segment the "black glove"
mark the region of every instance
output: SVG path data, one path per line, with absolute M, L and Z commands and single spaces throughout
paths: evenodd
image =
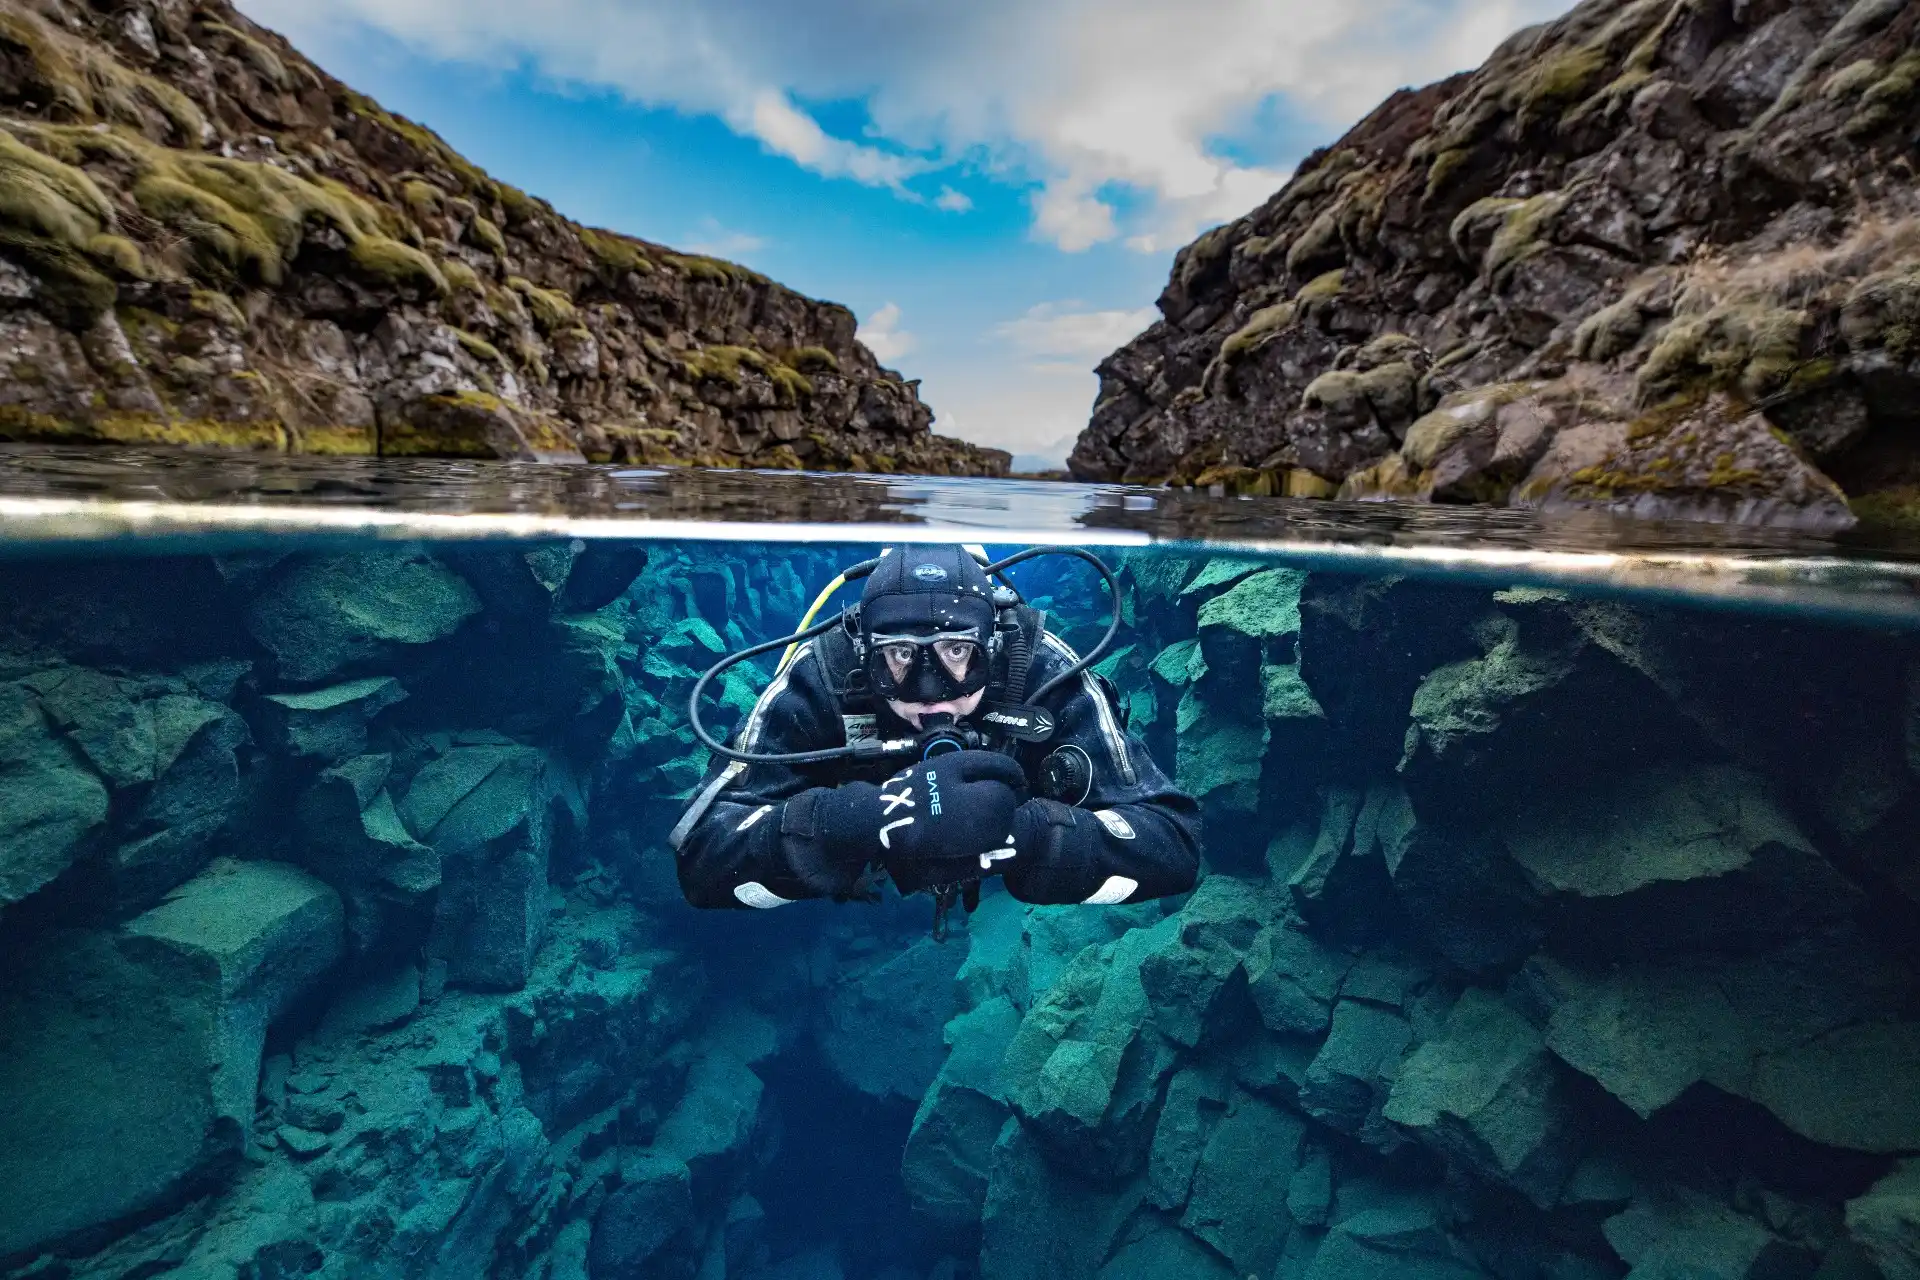
M 1021 901 L 1057 903 L 1082 901 L 1092 889 L 1081 885 L 1088 875 L 1083 839 L 1077 828 L 1086 813 L 1052 799 L 1036 798 L 1026 801 L 1015 814 L 1012 831 L 1016 855 L 1005 867 L 1004 878 L 1009 889 Z
M 1000 753 L 973 750 L 950 753 L 912 766 L 882 784 L 846 783 L 821 798 L 820 830 L 838 858 L 883 862 L 902 894 L 934 884 L 960 883 L 992 874 L 1007 853 L 1015 813 L 1026 796 L 1027 782 L 1019 763 Z

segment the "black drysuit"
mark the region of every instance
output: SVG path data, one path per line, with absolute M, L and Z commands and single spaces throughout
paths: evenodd
M 1046 744 L 1019 744 L 1014 752 L 1036 796 L 1041 761 L 1066 744 L 1081 748 L 1091 763 L 1092 786 L 1078 807 L 1047 800 L 1047 840 L 996 866 L 1012 895 L 1026 902 L 1055 904 L 1135 902 L 1188 891 L 1196 881 L 1200 849 L 1198 806 L 1164 775 L 1138 739 L 1126 734 L 1098 680 L 1082 674 L 1048 695 L 1043 705 L 1056 716 L 1057 730 Z M 904 765 L 898 756 L 872 760 L 844 760 L 812 765 L 745 764 L 718 759 L 672 837 L 683 893 L 695 907 L 774 907 L 802 898 L 860 896 L 868 889 L 860 868 L 828 855 L 816 809 L 820 798 L 843 781 L 883 782 Z M 847 740 L 843 712 L 815 646 L 810 643 L 762 695 L 738 738 L 739 749 L 775 754 L 842 746 Z M 1064 644 L 1048 634 L 1033 658 L 1030 687 L 1037 688 L 1075 660 Z M 915 731 L 883 706 L 878 710 L 880 737 L 912 737 Z

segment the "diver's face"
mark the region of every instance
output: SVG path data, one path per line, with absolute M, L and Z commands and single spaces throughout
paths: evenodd
M 893 712 L 916 729 L 922 728 L 924 719 L 935 715 L 946 714 L 957 720 L 963 719 L 976 711 L 981 703 L 985 689 L 974 692 L 959 699 L 933 703 L 916 703 L 888 700 L 887 704 Z

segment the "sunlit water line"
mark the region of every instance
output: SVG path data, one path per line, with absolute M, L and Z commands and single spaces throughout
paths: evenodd
M 626 518 L 491 512 L 456 514 L 290 503 L 266 505 L 0 497 L 0 557 L 72 552 L 111 542 L 120 553 L 179 554 L 224 549 L 252 540 L 291 537 L 345 545 L 379 541 L 596 540 L 621 539 L 773 544 L 879 544 L 903 540 L 1033 545 L 1059 543 L 1117 549 L 1149 546 L 1257 556 L 1312 570 L 1375 576 L 1399 573 L 1440 580 L 1549 587 L 1746 610 L 1788 611 L 1861 624 L 1920 629 L 1920 565 L 1897 560 L 1697 551 L 1657 552 L 1349 543 L 1282 537 L 1160 538 L 1141 530 L 1037 524 L 1031 528 L 950 518 L 958 504 L 896 505 L 926 523 L 748 521 L 662 518 L 637 514 Z

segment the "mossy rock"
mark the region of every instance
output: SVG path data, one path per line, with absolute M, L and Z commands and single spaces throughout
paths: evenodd
M 427 297 L 439 297 L 448 293 L 448 282 L 431 258 L 422 251 L 383 236 L 367 235 L 354 242 L 349 251 L 350 261 L 361 276 L 374 284 L 414 291 Z
M 16 9 L 0 12 L 0 45 L 14 55 L 11 70 L 26 69 L 24 92 L 65 110 L 73 119 L 109 121 L 146 131 L 156 116 L 165 123 L 167 133 L 190 145 L 199 145 L 207 127 L 204 115 L 188 97 L 168 83 L 125 66 L 105 48 L 50 25 L 32 13 Z
M 544 289 L 521 277 L 509 277 L 508 285 L 524 300 L 538 327 L 544 332 L 550 333 L 577 327 L 579 322 L 578 313 L 571 298 L 565 292 Z
M 1220 352 L 1221 358 L 1229 364 L 1237 362 L 1253 352 L 1271 336 L 1282 331 L 1293 323 L 1297 309 L 1293 302 L 1282 302 L 1255 311 L 1244 324 L 1223 342 Z
M 652 274 L 657 268 L 640 243 L 615 233 L 584 227 L 580 233 L 582 243 L 601 266 L 616 272 L 630 272 L 642 275 Z
M 466 232 L 466 238 L 474 244 L 498 257 L 505 258 L 507 250 L 507 245 L 503 234 L 498 226 L 484 216 L 476 216 L 469 225 Z

